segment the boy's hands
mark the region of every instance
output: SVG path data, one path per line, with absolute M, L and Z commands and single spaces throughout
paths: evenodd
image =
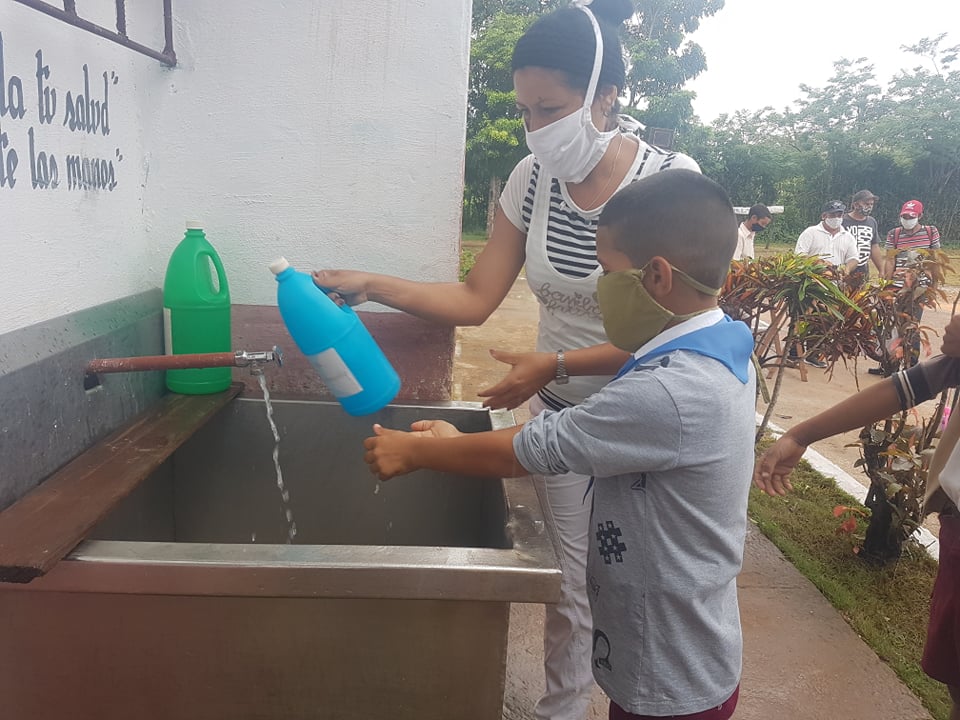
M 556 354 L 543 352 L 514 353 L 490 349 L 492 358 L 512 366 L 507 375 L 497 385 L 478 391 L 478 396 L 485 398 L 483 406 L 493 409 L 514 409 L 531 397 L 556 377 Z
M 364 456 L 371 473 L 375 475 L 382 481 L 421 469 L 416 452 L 416 440 L 420 438 L 449 438 L 462 434 L 452 425 L 444 421 L 436 420 L 423 420 L 411 424 L 411 432 L 388 429 L 378 424 L 373 425 L 374 436 L 366 439 L 363 444 L 367 451 Z
M 772 496 L 784 496 L 793 489 L 789 479 L 789 475 L 802 457 L 806 447 L 798 443 L 786 433 L 769 447 L 755 465 L 754 478 L 754 484 L 763 492 Z
M 411 426 L 411 435 L 423 437 L 445 438 L 458 436 L 462 434 L 455 426 L 448 422 L 440 420 L 423 420 L 414 422 Z M 375 429 L 380 426 L 374 425 Z

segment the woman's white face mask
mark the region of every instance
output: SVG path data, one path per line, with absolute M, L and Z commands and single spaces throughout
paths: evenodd
M 918 222 L 918 218 L 907 218 L 901 217 L 900 222 L 903 228 L 907 230 L 912 230 L 917 226 Z
M 583 105 L 580 109 L 535 131 L 526 131 L 526 140 L 528 147 L 549 174 L 563 182 L 581 183 L 599 162 L 610 143 L 620 133 L 619 128 L 605 132 L 598 130 L 592 122 L 591 106 L 596 92 L 603 54 L 602 38 L 598 24 L 592 13 L 586 7 L 581 7 L 591 20 L 596 38 L 596 49 L 593 69 Z

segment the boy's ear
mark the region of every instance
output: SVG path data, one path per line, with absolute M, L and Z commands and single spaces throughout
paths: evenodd
M 655 298 L 663 297 L 670 293 L 672 288 L 672 268 L 669 262 L 664 258 L 660 256 L 654 256 L 648 263 L 645 275 L 648 280 L 647 290 Z

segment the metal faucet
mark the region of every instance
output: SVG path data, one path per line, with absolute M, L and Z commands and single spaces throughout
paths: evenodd
M 278 366 L 282 366 L 283 353 L 277 345 L 272 350 L 251 352 L 240 350 L 233 352 L 148 356 L 120 358 L 103 358 L 91 360 L 86 367 L 86 375 L 105 373 L 164 370 L 175 369 L 198 369 L 216 367 L 249 367 L 252 374 L 262 374 L 263 365 L 270 362 L 276 362 Z

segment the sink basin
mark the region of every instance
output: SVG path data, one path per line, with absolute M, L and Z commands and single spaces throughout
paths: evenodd
M 501 718 L 510 602 L 556 602 L 560 578 L 551 520 L 532 479 L 478 479 L 421 472 L 380 485 L 362 462 L 362 441 L 373 422 L 401 429 L 426 416 L 448 420 L 466 432 L 512 426 L 510 413 L 492 413 L 474 404 L 389 406 L 372 418 L 351 418 L 334 402 L 272 401 L 281 438 L 279 458 L 297 531 L 294 545 L 285 544 L 288 528 L 272 458 L 274 444 L 262 400 L 241 398 L 233 401 L 183 445 L 98 526 L 92 535 L 46 575 L 28 584 L 0 586 L 0 690 L 11 717 L 169 718 L 207 720 L 245 718 Z

